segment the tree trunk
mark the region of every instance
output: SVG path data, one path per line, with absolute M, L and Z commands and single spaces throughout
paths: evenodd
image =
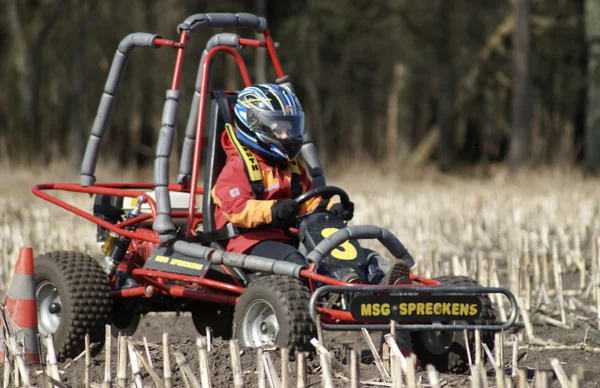
M 587 103 L 587 109 L 585 141 L 585 149 L 588 168 L 595 173 L 600 172 L 600 3 L 596 0 L 586 0 L 585 9 L 586 39 L 588 43 L 588 71 L 587 78 L 588 82 Z
M 529 164 L 531 160 L 532 134 L 531 122 L 532 118 L 532 90 L 530 37 L 529 22 L 529 0 L 515 0 L 515 6 L 516 16 L 515 27 L 513 33 L 513 85 L 512 108 L 512 132 L 510 148 L 510 166 L 513 171 L 522 166 Z
M 265 83 L 267 80 L 266 70 L 266 66 L 267 60 L 266 61 L 267 49 L 254 49 L 254 76 L 253 83 Z M 256 15 L 262 17 L 266 17 L 266 6 L 267 0 L 254 0 L 254 11 Z M 257 34 L 257 39 L 262 39 L 262 34 Z
M 22 127 L 16 144 L 20 145 L 27 155 L 31 155 L 34 150 L 38 150 L 42 142 L 41 133 L 37 133 L 37 124 L 41 62 L 41 48 L 63 4 L 63 0 L 56 0 L 48 2 L 36 9 L 34 16 L 28 15 L 29 23 L 24 25 L 19 12 L 18 0 L 7 0 L 4 5 L 7 18 L 8 29 L 12 40 L 12 53 L 13 65 L 17 79 L 17 89 L 19 105 L 19 118 L 16 125 Z
M 386 155 L 390 160 L 399 161 L 406 159 L 409 152 L 409 136 L 406 115 L 406 109 L 401 113 L 403 105 L 400 99 L 403 97 L 406 88 L 407 68 L 403 63 L 399 62 L 394 65 L 393 72 L 393 81 L 389 91 L 387 105 L 386 148 Z M 404 120 L 400 121 L 402 115 Z
M 438 163 L 441 170 L 446 171 L 450 170 L 454 162 L 454 158 L 455 148 L 453 107 L 454 97 L 454 70 L 449 58 L 444 56 L 439 65 L 438 77 L 439 81 L 439 93 L 437 111 L 439 131 Z
M 84 103 L 84 81 L 86 77 L 86 45 L 90 19 L 90 2 L 85 2 L 75 6 L 70 10 L 74 13 L 73 17 L 78 25 L 73 54 L 71 76 L 71 94 L 68 112 L 68 145 L 67 149 L 69 153 L 70 165 L 72 169 L 79 169 L 82 159 L 84 149 L 86 145 L 86 135 L 83 115 L 87 110 Z
M 437 117 L 439 132 L 438 155 L 438 162 L 439 166 L 442 171 L 448 171 L 452 166 L 454 162 L 455 150 L 454 118 L 453 109 L 455 97 L 455 73 L 453 55 L 451 12 L 453 6 L 451 1 L 442 0 L 437 5 L 437 11 L 439 23 L 439 34 L 437 37 L 436 47 L 438 63 L 438 79 L 439 85 L 437 111 Z

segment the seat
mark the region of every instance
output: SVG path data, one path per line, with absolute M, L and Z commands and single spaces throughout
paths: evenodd
M 226 99 L 229 107 L 236 103 L 237 99 L 237 95 L 227 94 L 217 92 L 213 92 L 213 98 L 210 105 L 209 116 L 207 131 L 207 140 L 205 154 L 204 191 L 202 208 L 203 218 L 202 224 L 203 226 L 203 239 L 205 243 L 209 243 L 228 239 L 238 234 L 234 226 L 229 223 L 221 229 L 217 229 L 214 217 L 215 205 L 210 193 L 216 182 L 226 162 L 226 155 L 221 145 L 221 136 L 225 128 L 226 122 L 218 104 L 216 98 L 222 98 Z M 231 111 L 226 115 L 231 117 Z

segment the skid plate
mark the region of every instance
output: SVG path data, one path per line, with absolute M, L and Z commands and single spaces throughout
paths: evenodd
M 392 286 L 388 285 L 374 286 L 324 286 L 317 289 L 310 299 L 310 315 L 316 322 L 317 312 L 317 302 L 322 295 L 328 293 L 352 293 L 356 294 L 350 305 L 351 314 L 358 323 L 320 324 L 324 330 L 339 331 L 358 331 L 365 327 L 371 330 L 389 330 L 389 324 L 392 320 L 396 321 L 396 329 L 407 331 L 432 331 L 441 330 L 448 331 L 471 330 L 479 329 L 489 331 L 499 331 L 506 330 L 514 324 L 518 315 L 518 304 L 513 294 L 507 288 L 493 287 L 419 286 Z M 456 321 L 467 321 L 475 319 L 481 314 L 481 303 L 476 294 L 499 294 L 507 296 L 511 306 L 511 313 L 505 322 L 489 325 L 480 325 L 456 323 L 448 323 Z M 376 293 L 382 293 L 387 295 L 373 295 Z M 402 294 L 388 295 L 393 292 Z

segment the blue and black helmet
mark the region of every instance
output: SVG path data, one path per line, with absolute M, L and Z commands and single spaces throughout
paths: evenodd
M 244 89 L 238 94 L 238 98 L 234 108 L 234 114 L 236 126 L 235 133 L 238 140 L 253 151 L 257 151 L 267 158 L 277 161 L 293 161 L 299 153 L 303 143 L 304 127 L 304 114 L 300 103 L 296 96 L 288 87 L 274 84 L 257 84 Z

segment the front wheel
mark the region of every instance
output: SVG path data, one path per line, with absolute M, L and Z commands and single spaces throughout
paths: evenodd
M 36 296 L 38 312 L 38 328 L 41 335 L 53 334 L 58 360 L 75 357 L 85 350 L 85 335 L 89 334 L 92 343 L 104 341 L 104 325 L 110 322 L 112 311 L 112 300 L 110 296 L 110 288 L 106 274 L 95 260 L 89 256 L 81 253 L 60 251 L 47 253 L 40 256 L 35 260 L 35 274 Z
M 240 345 L 248 347 L 275 346 L 279 347 L 306 348 L 310 340 L 315 334 L 315 326 L 309 314 L 309 306 L 310 292 L 304 284 L 295 278 L 276 275 L 261 277 L 251 283 L 239 298 L 234 310 L 233 327 L 234 336 L 239 339 Z
M 413 350 L 419 360 L 424 364 L 432 364 L 439 372 L 462 373 L 468 370 L 468 354 L 463 331 L 423 331 L 421 332 L 411 332 Z M 482 308 L 480 317 L 471 321 L 455 321 L 452 323 L 463 324 L 490 325 L 496 324 L 495 312 L 491 301 L 487 295 L 476 295 L 480 300 Z M 435 279 L 444 285 L 462 287 L 481 287 L 475 280 L 462 276 L 443 276 Z M 492 351 L 494 346 L 494 333 L 489 331 L 481 331 L 481 341 Z M 475 347 L 474 334 L 471 330 L 467 336 L 472 360 L 475 355 Z

